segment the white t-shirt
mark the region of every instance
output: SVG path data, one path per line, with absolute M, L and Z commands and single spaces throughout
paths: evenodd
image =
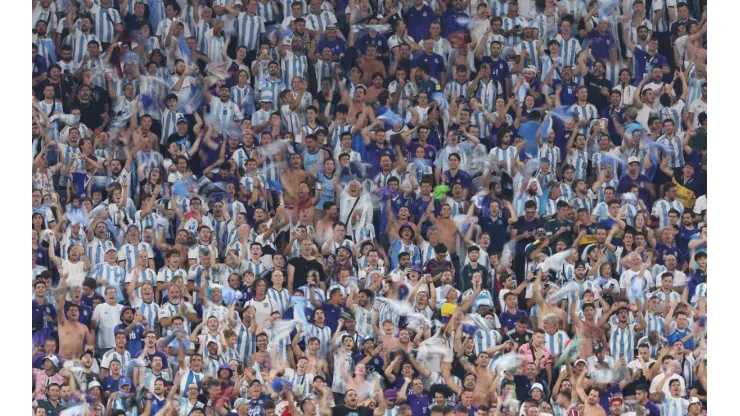
M 692 102 L 689 106 L 688 112 L 694 114 L 693 124 L 692 128 L 696 129 L 700 127 L 698 119 L 699 114 L 707 111 L 707 103 L 698 98 Z
M 111 306 L 106 303 L 102 303 L 95 308 L 92 319 L 98 323 L 97 332 L 97 340 L 96 344 L 98 349 L 109 349 L 115 347 L 115 335 L 114 331 L 115 327 L 121 323 L 120 314 L 123 305 L 117 304 Z

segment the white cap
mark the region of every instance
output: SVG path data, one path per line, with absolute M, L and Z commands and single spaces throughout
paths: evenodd
M 639 158 L 635 156 L 632 156 L 628 158 L 628 164 L 635 163 L 640 163 L 640 162 Z
M 522 70 L 525 71 L 530 71 L 536 73 L 536 67 L 533 65 L 529 65 Z
M 690 397 L 689 402 L 689 406 L 693 404 L 699 403 L 698 404 L 703 407 L 703 405 L 699 398 L 697 397 Z

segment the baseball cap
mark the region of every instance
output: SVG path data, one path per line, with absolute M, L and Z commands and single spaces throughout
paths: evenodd
M 530 71 L 536 73 L 536 67 L 532 65 L 529 65 L 523 69 L 523 73 L 525 71 Z
M 97 381 L 94 380 L 88 384 L 87 389 L 88 392 L 92 389 L 96 387 L 101 389 L 102 390 L 101 384 Z
M 699 403 L 698 404 L 703 407 L 703 405 L 699 398 L 697 397 L 690 397 L 689 402 L 689 406 L 693 404 Z
M 57 357 L 53 355 L 49 355 L 45 357 L 43 357 L 45 358 L 41 361 L 50 360 L 55 367 L 59 367 L 59 361 Z
M 585 265 L 583 261 L 578 261 L 575 263 L 575 267 L 576 269 L 579 268 L 585 268 Z
M 384 395 L 386 400 L 397 400 L 397 392 L 393 389 L 387 389 L 389 390 L 385 390 Z
M 536 231 L 536 235 L 543 234 L 547 234 L 547 231 L 543 228 L 538 228 Z
M 184 123 L 186 124 L 188 123 L 186 119 L 184 117 L 180 117 L 179 119 L 178 117 L 176 124 Z
M 612 404 L 617 403 L 622 404 L 624 401 L 622 397 L 612 397 L 609 401 L 609 405 L 611 406 Z
M 632 156 L 628 158 L 628 164 L 637 163 L 639 164 L 640 162 L 639 158 L 635 156 Z
M 240 406 L 249 404 L 249 400 L 248 400 L 245 398 L 240 398 L 236 400 L 234 404 L 234 409 L 238 409 Z
M 120 388 L 126 385 L 131 386 L 132 386 L 132 383 L 130 378 L 124 376 L 120 378 L 118 382 L 118 387 Z
M 125 306 L 121 309 L 119 317 L 120 316 L 121 316 L 128 310 L 132 310 L 133 312 L 133 309 L 132 308 L 128 306 Z
M 329 30 L 337 30 L 337 26 L 335 24 L 331 24 L 326 27 L 327 32 Z
M 580 364 L 578 363 L 583 363 L 584 365 L 588 363 L 583 359 L 578 359 L 574 362 L 574 366 Z
M 541 392 L 545 392 L 544 391 L 542 384 L 538 383 L 535 383 L 530 387 L 529 392 L 531 394 L 533 390 L 537 389 L 541 391 Z

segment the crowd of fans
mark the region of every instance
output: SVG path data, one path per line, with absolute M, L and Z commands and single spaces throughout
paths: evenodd
M 707 9 L 704 0 L 309 0 L 33 0 L 32 219 L 33 415 L 478 416 L 704 415 L 707 408 L 707 157 Z

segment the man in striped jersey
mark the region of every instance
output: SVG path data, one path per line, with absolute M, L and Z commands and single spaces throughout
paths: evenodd
M 654 217 L 658 218 L 658 227 L 663 228 L 669 226 L 669 213 L 671 210 L 675 210 L 679 212 L 679 216 L 683 214 L 684 208 L 683 204 L 676 198 L 677 191 L 677 187 L 675 183 L 669 182 L 663 185 L 664 197 L 654 203 L 651 214 Z
M 604 314 L 598 323 L 601 328 L 609 331 L 609 349 L 613 358 L 616 359 L 624 358 L 626 362 L 632 361 L 634 357 L 635 342 L 637 341 L 637 334 L 645 328 L 647 324 L 643 314 L 640 310 L 641 302 L 637 299 L 638 310 L 635 314 L 639 322 L 629 324 L 628 319 L 630 310 L 626 307 L 613 308 L 608 314 Z M 617 318 L 616 326 L 608 323 L 611 316 L 616 314 Z

